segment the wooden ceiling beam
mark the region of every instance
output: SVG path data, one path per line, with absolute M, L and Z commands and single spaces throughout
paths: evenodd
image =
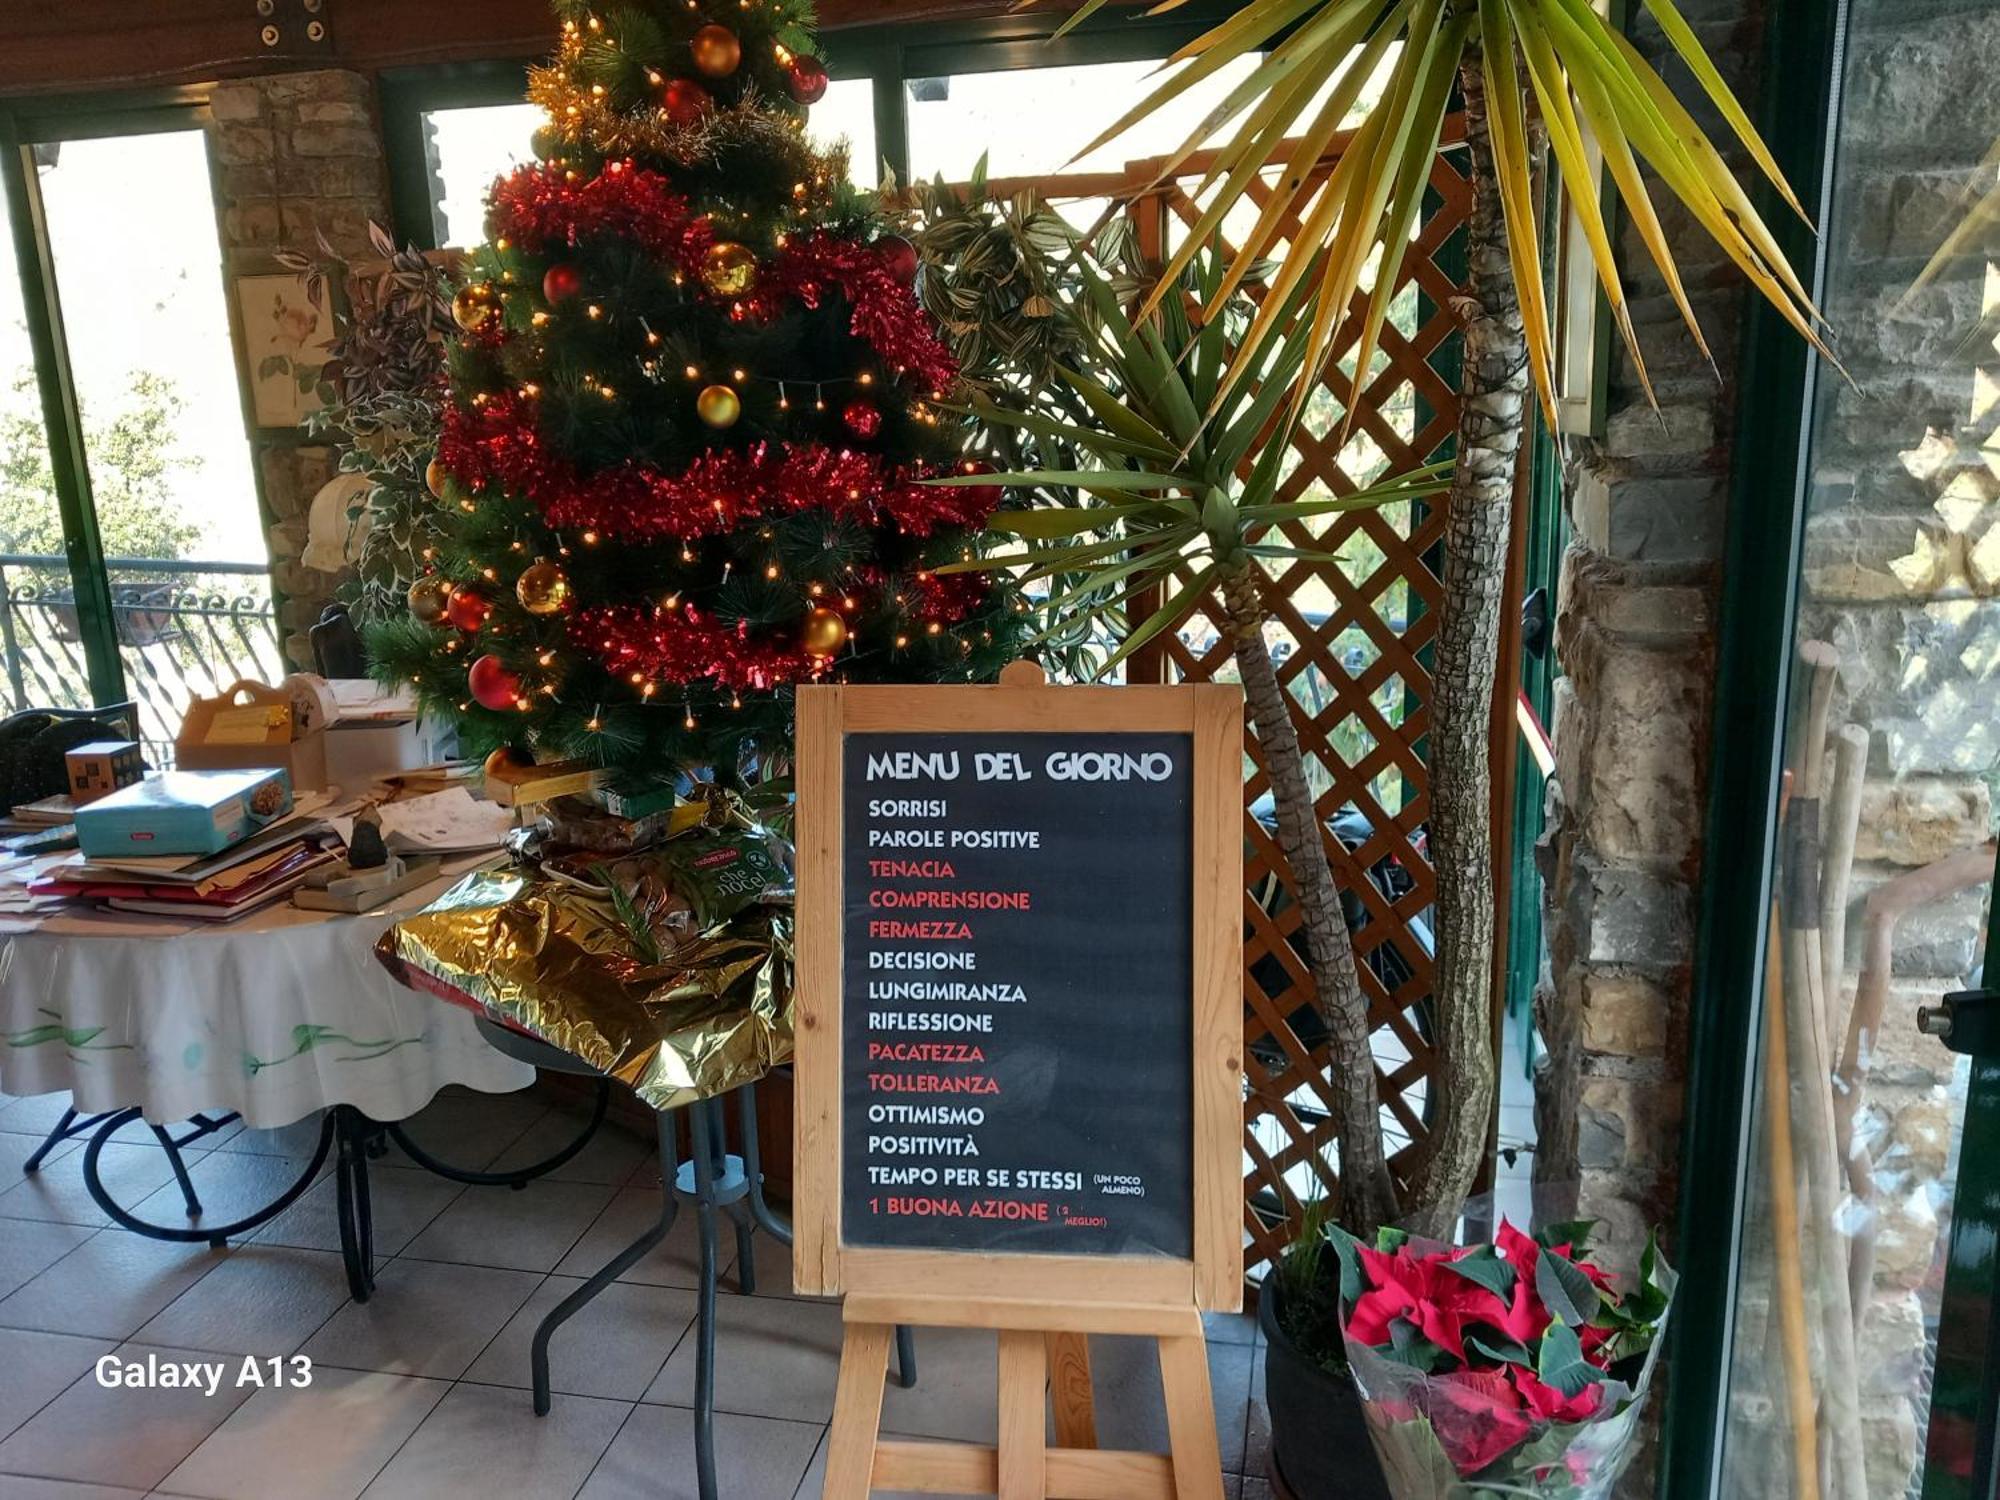
M 552 48 L 555 31 L 546 0 L 170 0 L 64 0 L 59 4 L 0 4 L 0 98 L 194 83 L 224 77 L 329 66 L 371 73 L 394 67 L 536 56 Z M 1004 14 L 1008 0 L 820 0 L 822 30 Z

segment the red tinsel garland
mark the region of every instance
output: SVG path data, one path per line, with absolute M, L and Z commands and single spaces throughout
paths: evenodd
M 898 370 L 910 373 L 929 390 L 943 392 L 957 379 L 957 364 L 909 286 L 889 270 L 890 252 L 875 245 L 819 234 L 790 243 L 760 277 L 754 291 L 739 303 L 745 317 L 761 320 L 777 315 L 792 299 L 816 309 L 829 290 L 840 293 L 853 308 L 850 330 Z
M 477 493 L 493 486 L 532 501 L 552 527 L 592 529 L 609 539 L 628 541 L 684 540 L 731 531 L 751 520 L 818 509 L 870 526 L 890 526 L 907 535 L 928 536 L 941 527 L 980 527 L 1003 495 L 998 486 L 931 486 L 917 482 L 938 471 L 887 464 L 879 456 L 818 445 L 762 444 L 704 454 L 677 476 L 638 462 L 587 474 L 542 442 L 534 426 L 532 401 L 501 394 L 477 406 L 448 407 L 437 452 L 444 467 L 463 485 Z
M 612 161 L 596 177 L 573 180 L 566 171 L 547 165 L 525 165 L 496 182 L 489 201 L 488 234 L 513 241 L 529 254 L 540 255 L 575 247 L 582 239 L 599 234 L 619 236 L 676 265 L 698 286 L 703 255 L 714 241 L 712 222 L 704 215 L 696 215 L 664 174 L 623 161 Z M 889 268 L 893 252 L 880 246 L 816 233 L 788 244 L 760 269 L 755 291 L 732 304 L 732 317 L 766 321 L 794 300 L 816 309 L 830 290 L 842 296 L 852 307 L 850 330 L 889 364 L 932 391 L 943 391 L 957 379 L 957 365 L 908 285 Z
M 746 622 L 727 623 L 710 617 L 692 603 L 673 606 L 612 605 L 581 611 L 568 626 L 572 645 L 602 661 L 614 673 L 677 686 L 704 682 L 724 691 L 765 691 L 782 684 L 820 680 L 835 666 L 835 659 L 807 654 L 796 640 L 754 635 Z M 912 583 L 917 596 L 908 611 L 927 625 L 954 626 L 982 606 L 988 596 L 988 581 L 975 575 L 923 575 Z M 872 593 L 881 588 L 880 578 L 868 569 L 861 587 Z M 864 596 L 856 613 L 866 613 L 876 602 Z
M 619 236 L 697 276 L 713 237 L 711 220 L 695 213 L 663 174 L 615 160 L 593 178 L 578 180 L 550 165 L 526 165 L 497 181 L 490 196 L 487 224 L 492 238 L 510 240 L 530 255 L 559 253 L 594 235 Z
M 692 604 L 672 611 L 630 604 L 581 611 L 568 627 L 571 641 L 578 649 L 598 658 L 613 672 L 677 686 L 705 682 L 722 691 L 766 691 L 779 684 L 817 680 L 831 668 L 831 659 L 811 656 L 798 643 L 753 637 L 746 623 L 729 624 L 708 618 Z

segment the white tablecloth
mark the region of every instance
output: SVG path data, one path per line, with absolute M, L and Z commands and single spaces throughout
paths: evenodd
M 334 1104 L 349 1104 L 382 1122 L 409 1117 L 448 1083 L 501 1093 L 527 1087 L 535 1071 L 487 1046 L 467 1011 L 395 984 L 372 956 L 372 944 L 396 914 L 416 909 L 446 888 L 442 880 L 395 903 L 391 911 L 354 917 L 309 913 L 281 904 L 225 927 L 96 913 L 62 914 L 38 922 L 0 918 L 0 1093 L 30 1095 L 69 1089 L 79 1111 L 99 1112 L 139 1106 L 154 1124 L 182 1120 L 197 1112 L 238 1112 L 255 1129 L 285 1125 Z

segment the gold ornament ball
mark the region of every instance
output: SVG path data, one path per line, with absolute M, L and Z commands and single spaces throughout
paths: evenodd
M 726 77 L 735 72 L 741 60 L 741 45 L 735 34 L 721 24 L 708 24 L 697 31 L 691 41 L 691 53 L 697 69 L 705 75 L 714 78 Z
M 449 476 L 440 459 L 434 456 L 427 465 L 424 476 L 426 487 L 434 498 L 441 500 L 446 499 L 446 486 Z
M 847 623 L 841 614 L 831 608 L 815 607 L 806 614 L 800 641 L 809 654 L 820 657 L 833 657 L 845 646 L 849 633 Z
M 706 253 L 702 270 L 702 279 L 707 288 L 716 295 L 741 296 L 753 290 L 757 277 L 757 263 L 754 253 L 741 243 L 721 241 L 712 245 Z
M 512 747 L 503 746 L 489 753 L 482 765 L 482 774 L 490 778 L 508 770 L 525 767 L 534 763 Z
M 727 385 L 713 384 L 701 390 L 697 397 L 697 412 L 703 422 L 714 428 L 726 428 L 732 426 L 741 416 L 741 401 L 736 391 Z
M 417 579 L 407 591 L 407 603 L 413 617 L 426 624 L 437 624 L 444 619 L 452 591 L 451 585 L 444 579 L 434 576 Z
M 500 315 L 501 309 L 499 293 L 490 283 L 469 283 L 454 294 L 452 305 L 453 317 L 459 328 L 469 333 L 478 332 L 487 327 Z
M 564 607 L 570 597 L 570 583 L 564 570 L 552 561 L 540 559 L 523 571 L 516 581 L 516 593 L 521 606 L 532 615 L 544 616 L 556 614 Z

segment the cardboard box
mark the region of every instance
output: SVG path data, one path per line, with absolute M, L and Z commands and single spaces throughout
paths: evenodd
M 78 810 L 75 818 L 80 849 L 87 857 L 201 855 L 217 853 L 291 811 L 294 802 L 288 778 L 282 770 L 254 769 L 227 771 L 169 771 L 103 797 Z
M 132 785 L 144 779 L 145 769 L 141 747 L 134 741 L 108 740 L 87 743 L 65 752 L 65 762 L 71 799 L 75 806 L 82 807 L 124 787 Z
M 333 708 L 324 681 L 300 675 L 288 679 L 275 687 L 241 680 L 219 698 L 195 700 L 188 710 L 176 740 L 176 767 L 189 770 L 283 769 L 291 786 L 299 790 L 324 790 L 329 784 L 326 754 L 326 727 Z

